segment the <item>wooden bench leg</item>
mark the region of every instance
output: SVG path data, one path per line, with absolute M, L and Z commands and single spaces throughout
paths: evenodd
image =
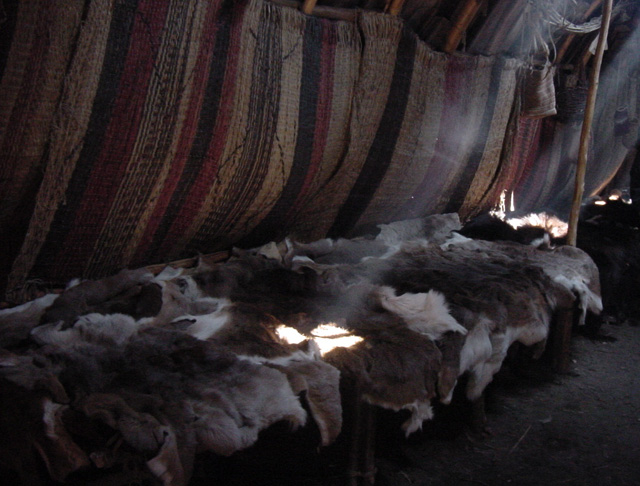
M 351 429 L 352 429 L 348 470 L 349 480 L 349 486 L 371 486 L 374 484 L 376 471 L 375 464 L 375 418 L 376 414 L 375 407 L 361 400 L 358 396 L 354 398 L 354 422 Z
M 553 331 L 553 366 L 557 373 L 567 373 L 570 369 L 571 360 L 570 345 L 571 341 L 574 316 L 574 311 L 572 307 L 568 309 L 562 309 L 557 312 L 555 316 L 555 325 L 552 327 Z
M 484 392 L 475 400 L 471 401 L 471 427 L 474 432 L 480 434 L 485 434 L 488 430 L 487 425 L 488 423 L 486 415 L 485 404 L 485 396 Z

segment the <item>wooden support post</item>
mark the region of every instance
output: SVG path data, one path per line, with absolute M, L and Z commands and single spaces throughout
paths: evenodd
M 455 19 L 447 37 L 444 48 L 444 52 L 450 53 L 456 50 L 464 34 L 480 9 L 484 2 L 484 0 L 468 0 L 456 11 Z
M 361 463 L 362 479 L 361 484 L 364 486 L 373 486 L 375 481 L 375 475 L 377 471 L 375 465 L 375 449 L 376 425 L 375 421 L 376 415 L 376 408 L 372 405 L 365 403 L 363 404 L 364 422 L 364 440 Z
M 567 239 L 567 244 L 575 246 L 577 239 L 577 226 L 580 208 L 584 192 L 584 181 L 586 170 L 586 161 L 588 152 L 590 133 L 595 107 L 595 102 L 599 80 L 599 76 L 610 23 L 613 0 L 606 0 L 603 9 L 602 19 L 597 46 L 592 68 L 589 79 L 589 87 L 581 133 L 577 166 L 576 172 L 574 193 L 572 202 Z
M 352 398 L 353 414 L 353 422 L 351 425 L 350 430 L 351 434 L 349 438 L 350 442 L 348 467 L 347 471 L 348 477 L 348 486 L 359 486 L 359 475 L 360 471 L 359 460 L 361 448 L 362 420 L 362 411 L 359 390 L 357 391 Z
M 485 395 L 485 391 L 475 400 L 471 401 L 471 427 L 474 432 L 478 434 L 484 434 L 487 430 L 487 422 L 485 403 L 486 405 Z
M 348 471 L 348 486 L 374 486 L 376 470 L 375 465 L 375 433 L 376 429 L 375 418 L 376 414 L 375 407 L 361 400 L 361 390 L 358 386 L 351 397 L 353 409 L 353 422 L 350 427 L 351 431 L 349 456 Z
M 568 373 L 570 369 L 571 358 L 570 347 L 574 315 L 573 307 L 566 309 L 561 309 L 557 311 L 554 319 L 553 328 L 552 343 L 553 347 L 552 352 L 553 366 L 557 373 Z

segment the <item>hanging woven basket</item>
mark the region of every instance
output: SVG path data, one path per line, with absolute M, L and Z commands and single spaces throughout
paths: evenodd
M 557 95 L 557 116 L 559 121 L 564 122 L 571 122 L 580 121 L 584 118 L 584 113 L 588 91 L 588 84 L 585 80 L 581 80 L 576 76 L 567 76 L 561 81 Z
M 554 82 L 555 67 L 548 63 L 541 66 L 535 66 L 529 69 L 525 76 L 524 85 L 524 94 L 523 115 L 533 118 L 541 118 L 557 114 L 556 103 L 556 96 Z

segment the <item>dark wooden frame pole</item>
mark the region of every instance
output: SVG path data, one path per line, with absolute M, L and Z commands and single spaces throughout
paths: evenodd
M 304 1 L 301 7 L 302 12 L 308 15 L 311 15 L 316 5 L 317 1 L 318 0 L 304 0 Z
M 460 4 L 454 15 L 454 22 L 448 34 L 443 51 L 449 54 L 455 51 L 460 43 L 465 32 L 476 17 L 477 13 L 484 4 L 484 0 L 468 0 L 465 2 Z
M 399 15 L 402 9 L 405 0 L 392 0 L 387 3 L 385 10 L 391 15 L 395 16 Z
M 580 208 L 584 192 L 584 183 L 589 143 L 589 137 L 594 114 L 595 102 L 599 80 L 600 70 L 605 46 L 608 35 L 613 0 L 606 0 L 603 6 L 603 11 L 601 24 L 597 46 L 589 79 L 589 87 L 582 126 L 581 133 L 573 199 L 569 222 L 567 241 L 569 245 L 575 246 L 577 239 L 577 226 Z
M 594 112 L 596 96 L 602 59 L 608 33 L 613 0 L 606 0 L 603 9 L 602 19 L 596 51 L 590 77 L 590 83 L 582 126 L 575 182 L 575 186 L 569 222 L 567 241 L 569 245 L 575 246 L 577 241 L 577 226 L 581 204 L 584 192 L 584 182 L 589 143 L 589 138 Z M 574 313 L 572 309 L 561 309 L 556 313 L 553 339 L 554 345 L 554 364 L 557 372 L 568 373 L 570 366 L 570 344 Z
M 577 34 L 573 33 L 569 33 L 566 37 L 561 46 L 558 50 L 556 55 L 555 62 L 556 64 L 560 64 L 569 47 Z M 596 9 L 599 7 L 603 0 L 593 0 L 592 3 L 580 19 L 584 22 L 586 22 Z

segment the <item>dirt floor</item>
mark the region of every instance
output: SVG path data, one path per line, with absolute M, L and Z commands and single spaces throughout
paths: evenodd
M 640 486 L 640 326 L 606 324 L 596 339 L 577 334 L 573 336 L 571 371 L 565 374 L 554 373 L 545 361 L 522 367 L 505 365 L 487 390 L 486 401 L 489 434 L 473 433 L 465 419 L 469 413 L 463 400 L 457 400 L 455 405 L 436 410 L 436 420 L 425 425 L 424 430 L 406 439 L 398 432 L 403 416 L 398 413 L 378 412 L 377 417 L 376 466 L 375 485 L 380 486 L 498 485 L 595 485 Z M 333 485 L 348 484 L 347 472 L 348 442 L 344 440 L 325 450 L 309 452 L 309 442 L 317 439 L 312 430 L 302 430 L 292 435 L 276 429 L 265 433 L 256 447 L 228 458 L 200 461 L 194 475 L 193 486 L 209 484 L 240 485 Z
M 523 370 L 516 375 L 508 366 L 498 375 L 488 390 L 486 410 L 491 435 L 481 438 L 465 431 L 450 439 L 418 437 L 409 440 L 391 454 L 379 453 L 377 483 L 381 486 L 474 484 L 485 485 L 640 485 L 640 328 L 627 325 L 607 325 L 601 331 L 616 340 L 592 339 L 577 334 L 572 341 L 572 367 L 568 374 L 561 375 L 538 369 Z

